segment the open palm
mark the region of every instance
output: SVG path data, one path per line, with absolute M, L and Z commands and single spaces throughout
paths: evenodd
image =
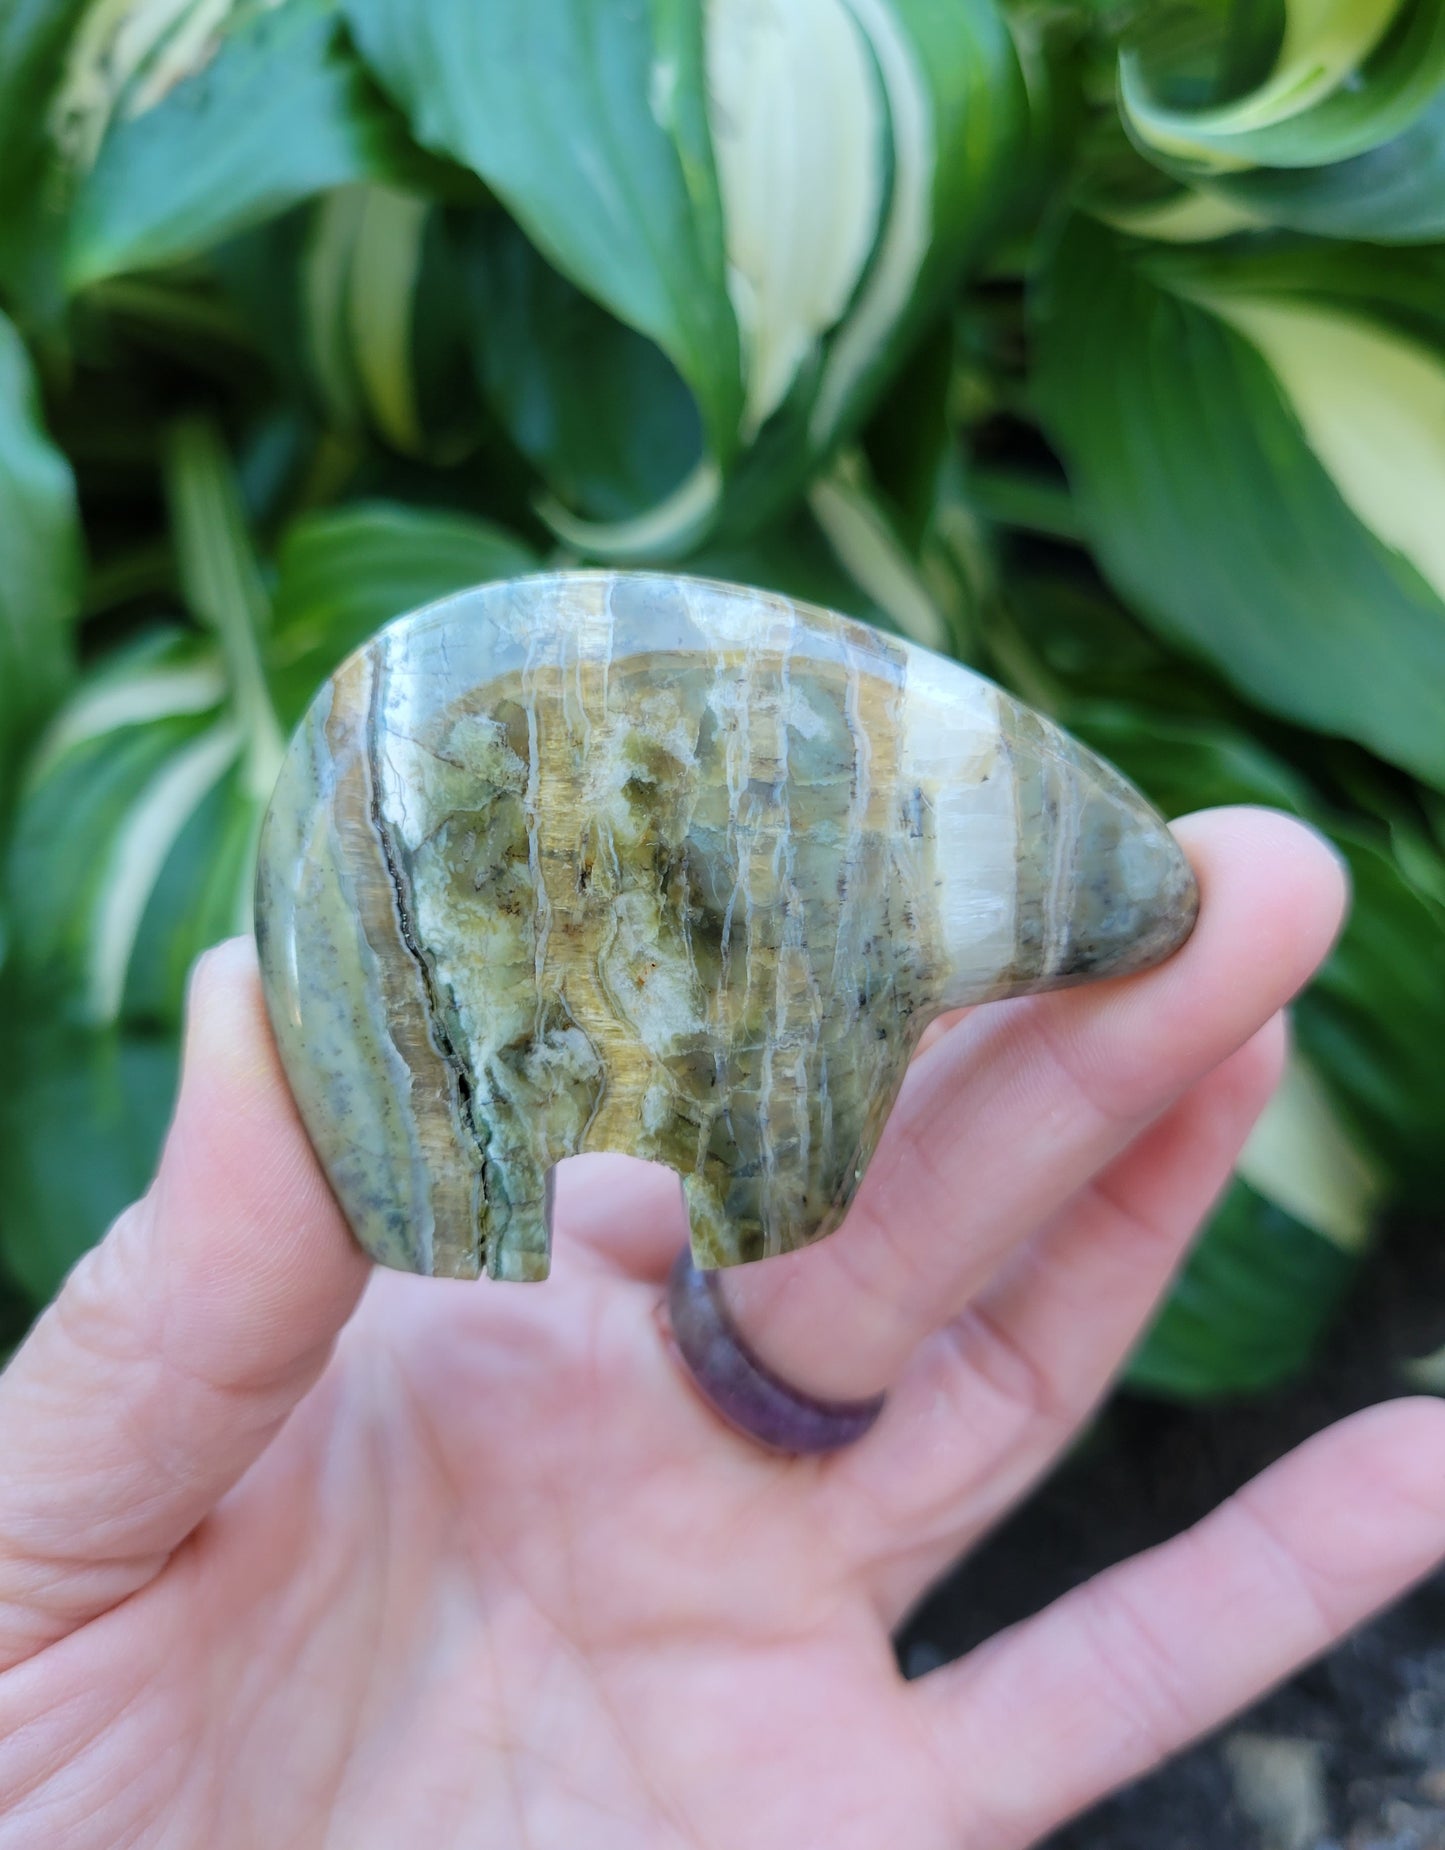
M 734 1275 L 733 1311 L 771 1362 L 820 1394 L 893 1389 L 881 1422 L 853 1449 L 824 1462 L 775 1459 L 723 1428 L 683 1380 L 658 1317 L 662 1280 L 684 1232 L 674 1179 L 621 1158 L 582 1158 L 562 1173 L 554 1277 L 534 1290 L 369 1275 L 317 1171 L 276 1067 L 247 946 L 212 954 L 197 981 L 182 1098 L 157 1185 L 78 1270 L 0 1383 L 0 1847 L 101 1847 L 370 1846 L 884 1850 L 1017 1847 L 1220 1718 L 1426 1569 L 1445 1546 L 1445 1408 L 1396 1402 L 1322 1436 L 1181 1539 L 1092 1583 L 965 1660 L 909 1686 L 896 1672 L 889 1633 L 925 1588 L 1039 1475 L 1094 1405 L 1142 1325 L 1279 1073 L 1283 1005 L 1328 947 L 1342 896 L 1335 863 L 1303 829 L 1259 812 L 1218 812 L 1183 828 L 1205 895 L 1199 930 L 1171 965 L 1130 982 L 983 1011 L 937 1035 L 918 1059 L 850 1222 L 822 1247 Z

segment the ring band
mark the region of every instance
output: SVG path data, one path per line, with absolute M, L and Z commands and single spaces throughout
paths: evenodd
M 671 1344 L 693 1385 L 709 1405 L 730 1426 L 763 1448 L 790 1455 L 822 1455 L 856 1443 L 873 1425 L 884 1405 L 884 1394 L 860 1401 L 822 1401 L 788 1384 L 759 1359 L 738 1330 L 723 1301 L 720 1272 L 698 1270 L 685 1248 L 670 1274 L 666 1303 Z

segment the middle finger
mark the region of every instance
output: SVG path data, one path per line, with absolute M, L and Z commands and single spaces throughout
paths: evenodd
M 1019 1244 L 1193 1084 L 1246 1042 L 1307 980 L 1330 947 L 1342 914 L 1346 887 L 1338 860 L 1317 835 L 1280 814 L 1243 808 L 1190 817 L 1177 830 L 1200 880 L 1200 919 L 1191 940 L 1162 967 L 1122 981 L 994 1006 L 969 1016 L 916 1059 L 855 1204 L 837 1234 L 817 1247 L 725 1275 L 728 1310 L 762 1360 L 795 1387 L 824 1398 L 857 1399 L 890 1387 L 924 1338 L 959 1314 Z

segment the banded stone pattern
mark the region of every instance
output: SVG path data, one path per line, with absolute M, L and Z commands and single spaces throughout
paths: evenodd
M 318 695 L 291 745 L 262 834 L 256 926 L 270 1018 L 307 1129 L 359 1240 L 381 1263 L 436 1275 L 540 1279 L 549 1267 L 551 1168 L 578 1150 L 617 1149 L 669 1165 L 681 1176 L 697 1263 L 714 1267 L 783 1252 L 832 1230 L 852 1198 L 922 1027 L 942 1009 L 1142 968 L 1173 950 L 1191 929 L 1197 900 L 1189 869 L 1157 817 L 1116 773 L 1053 726 L 961 667 L 829 612 L 725 584 L 644 574 L 571 573 L 483 587 L 399 620 L 344 665 Z

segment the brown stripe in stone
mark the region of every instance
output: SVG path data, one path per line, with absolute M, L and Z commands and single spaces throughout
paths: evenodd
M 406 914 L 409 899 L 395 853 L 389 846 L 379 797 L 375 751 L 385 658 L 368 653 L 352 657 L 338 672 L 326 740 L 337 775 L 331 804 L 338 833 L 344 842 L 358 911 L 358 926 L 373 952 L 383 1014 L 388 1033 L 411 1078 L 411 1110 L 415 1136 L 430 1188 L 433 1229 L 432 1271 L 439 1276 L 476 1276 L 482 1259 L 482 1235 L 477 1212 L 477 1179 L 482 1164 L 476 1134 L 465 1113 L 467 1082 L 456 1052 L 436 1037 L 436 1005 L 422 954 L 409 937 Z M 474 1151 L 470 1164 L 457 1160 Z

